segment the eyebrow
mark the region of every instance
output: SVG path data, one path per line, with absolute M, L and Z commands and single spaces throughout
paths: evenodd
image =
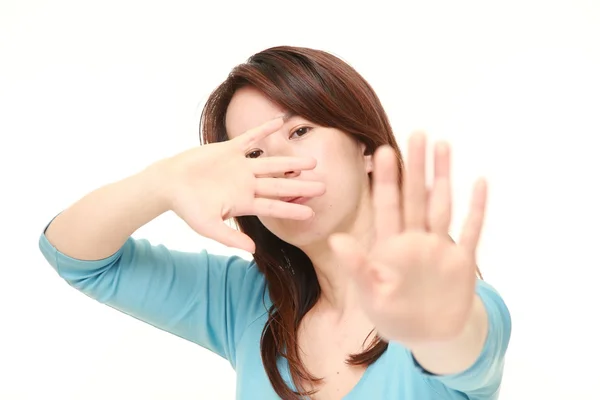
M 288 121 L 292 118 L 296 116 L 297 116 L 297 114 L 293 112 L 289 111 L 280 116 L 283 119 L 284 123 Z

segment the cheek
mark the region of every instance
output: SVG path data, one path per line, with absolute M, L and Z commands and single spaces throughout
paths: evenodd
M 277 220 L 272 218 L 266 217 L 258 217 L 259 221 L 263 224 L 266 229 L 277 236 L 279 236 L 277 233 Z
M 347 150 L 348 154 L 344 154 L 340 151 L 334 151 L 317 161 L 317 166 L 314 171 L 323 181 L 328 187 L 352 190 L 364 180 L 368 177 L 364 165 L 361 159 L 354 157 L 351 150 Z

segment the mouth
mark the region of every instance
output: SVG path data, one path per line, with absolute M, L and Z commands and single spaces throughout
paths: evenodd
M 282 198 L 281 200 L 289 203 L 302 204 L 311 199 L 308 197 L 284 197 L 286 198 Z

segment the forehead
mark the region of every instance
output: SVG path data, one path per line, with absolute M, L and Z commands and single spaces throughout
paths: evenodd
M 251 87 L 245 87 L 237 90 L 234 94 L 227 108 L 225 120 L 225 125 L 228 137 L 233 138 L 272 119 L 279 117 L 284 117 L 284 120 L 289 119 L 290 115 L 286 110 L 271 101 L 267 98 L 259 91 Z

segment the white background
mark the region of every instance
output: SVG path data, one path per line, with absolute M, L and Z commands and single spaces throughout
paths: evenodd
M 233 66 L 259 50 L 281 44 L 315 47 L 338 54 L 364 75 L 381 97 L 401 144 L 414 129 L 426 129 L 432 138 L 448 138 L 454 147 L 455 224 L 460 227 L 474 178 L 484 174 L 490 181 L 489 213 L 478 257 L 485 278 L 501 291 L 512 312 L 514 328 L 509 350 L 501 399 L 600 399 L 597 387 L 600 330 L 598 326 L 599 212 L 597 145 L 600 133 L 600 3 L 596 1 L 438 1 L 338 3 L 323 1 L 188 1 L 64 1 L 0 0 L 0 164 L 1 178 L 0 269 L 0 399 L 234 399 L 234 374 L 227 362 L 200 348 L 100 304 L 71 289 L 42 258 L 37 242 L 44 225 L 58 212 L 94 188 L 137 171 L 153 161 L 198 144 L 198 118 L 203 102 Z M 164 215 L 135 234 L 178 249 L 235 252 L 199 237 L 172 215 Z

